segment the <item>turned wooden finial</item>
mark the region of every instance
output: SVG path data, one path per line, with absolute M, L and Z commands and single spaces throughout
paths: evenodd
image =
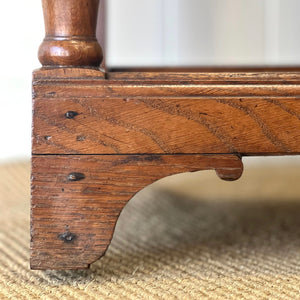
M 96 39 L 96 30 L 99 0 L 42 0 L 46 34 L 44 40 L 39 49 L 39 59 L 43 66 L 89 66 L 98 67 L 102 61 L 102 50 Z

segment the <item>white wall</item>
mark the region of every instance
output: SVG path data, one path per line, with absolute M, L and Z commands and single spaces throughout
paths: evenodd
M 33 69 L 40 66 L 37 57 L 37 50 L 44 36 L 44 27 L 40 1 L 32 0 L 20 1 L 1 1 L 0 4 L 1 52 L 0 85 L 1 96 L 0 103 L 0 132 L 1 136 L 0 149 L 0 160 L 21 158 L 30 156 L 31 142 L 31 74 Z
M 150 0 L 108 0 L 108 22 L 107 65 L 112 66 L 123 66 L 134 65 L 145 66 L 154 65 L 158 66 L 165 65 L 262 65 L 271 64 L 275 65 L 286 64 L 300 64 L 300 20 L 299 16 L 300 8 L 300 0 L 294 0 Z
M 264 58 L 267 62 L 300 63 L 300 57 L 299 21 L 300 1 L 294 0 L 188 0 L 108 0 L 109 7 L 108 14 L 108 40 L 107 63 L 112 66 L 135 65 L 216 64 L 250 62 L 257 61 L 262 62 Z M 0 132 L 1 136 L 0 151 L 0 161 L 25 157 L 29 158 L 30 154 L 31 134 L 31 74 L 33 69 L 40 67 L 37 57 L 37 50 L 44 36 L 44 28 L 41 1 L 33 0 L 20 1 L 0 1 L 1 54 L 0 83 L 1 92 L 0 109 Z

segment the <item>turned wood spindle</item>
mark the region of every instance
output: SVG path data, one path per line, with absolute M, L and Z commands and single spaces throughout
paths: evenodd
M 44 40 L 39 49 L 39 59 L 43 66 L 86 67 L 98 67 L 102 61 L 102 50 L 96 39 L 96 30 L 99 0 L 42 0 L 46 34 Z

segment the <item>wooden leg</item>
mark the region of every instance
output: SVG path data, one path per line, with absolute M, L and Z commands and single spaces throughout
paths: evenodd
M 184 172 L 208 169 L 215 169 L 221 178 L 231 180 L 239 178 L 242 172 L 241 159 L 233 155 L 170 155 L 166 154 L 142 155 L 121 155 L 121 153 L 157 153 L 156 144 L 153 152 L 147 144 L 141 143 L 148 150 L 141 152 L 138 146 L 130 144 L 124 151 L 120 151 L 115 147 L 110 150 L 110 143 L 101 141 L 107 139 L 117 142 L 117 139 L 98 129 L 102 124 L 100 120 L 95 123 L 96 130 L 90 121 L 87 127 L 79 119 L 79 113 L 69 109 L 75 106 L 67 104 L 66 111 L 60 107 L 68 98 L 74 101 L 94 94 L 85 90 L 83 97 L 72 93 L 79 87 L 85 89 L 89 85 L 84 81 L 92 79 L 92 86 L 100 79 L 100 91 L 106 77 L 103 72 L 93 70 L 102 62 L 102 51 L 95 37 L 96 23 L 99 0 L 43 0 L 46 36 L 39 50 L 39 58 L 44 68 L 34 73 L 34 103 L 32 178 L 31 233 L 31 269 L 71 269 L 86 268 L 104 254 L 111 240 L 118 217 L 124 206 L 134 194 L 153 182 L 168 175 Z M 92 137 L 100 133 L 101 137 L 95 142 L 96 148 L 89 152 L 85 142 L 86 136 L 79 134 L 74 141 L 73 136 L 79 126 L 84 133 L 89 127 L 93 132 Z M 119 120 L 118 114 L 115 110 L 111 100 L 104 120 Z M 79 143 L 82 151 L 70 150 L 63 144 L 67 139 L 72 147 Z M 49 106 L 54 105 L 54 111 L 59 114 L 48 122 Z M 63 93 L 68 91 L 68 85 L 75 75 L 76 84 L 65 98 Z M 89 106 L 87 114 L 80 114 L 81 118 L 92 120 L 89 114 L 98 111 Z M 145 135 L 148 142 L 150 131 L 142 130 L 137 134 L 138 138 Z M 55 128 L 54 133 L 60 133 L 57 141 L 54 134 L 49 135 L 49 126 Z M 114 89 L 105 87 L 104 99 L 110 99 L 108 92 Z M 38 148 L 46 143 L 46 147 L 54 147 L 54 152 Z M 68 80 L 61 85 L 58 81 L 53 86 L 53 80 Z M 119 124 L 113 124 L 113 128 L 122 128 L 123 121 Z M 112 125 L 106 124 L 103 129 L 110 131 Z M 97 87 L 97 104 L 104 102 L 98 99 L 100 95 Z M 123 133 L 130 139 L 129 127 Z M 121 94 L 122 103 L 127 103 L 125 95 Z M 53 103 L 48 101 L 49 96 L 57 98 Z M 142 112 L 136 105 L 138 119 Z M 135 128 L 140 128 L 134 124 L 131 128 L 136 136 Z M 121 105 L 117 111 L 123 112 Z M 45 87 L 50 81 L 51 87 Z M 58 92 L 51 89 L 59 88 Z M 149 141 L 153 140 L 152 133 Z M 108 116 L 113 113 L 112 119 Z M 61 133 L 67 130 L 67 134 Z
M 131 197 L 146 186 L 159 179 L 172 174 L 209 169 L 215 169 L 220 177 L 227 180 L 237 179 L 242 175 L 243 166 L 240 158 L 234 155 L 71 155 L 35 155 L 32 159 L 32 199 L 31 222 L 31 269 L 73 269 L 86 268 L 104 254 L 111 240 L 118 217 L 123 208 Z
M 46 35 L 39 49 L 39 59 L 43 66 L 80 66 L 99 67 L 102 60 L 102 50 L 96 39 L 96 28 L 99 4 L 99 0 L 42 0 L 45 24 Z

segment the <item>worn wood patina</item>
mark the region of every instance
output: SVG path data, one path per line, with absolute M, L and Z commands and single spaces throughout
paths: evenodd
M 40 48 L 39 57 L 43 67 L 33 73 L 32 188 L 31 217 L 31 269 L 72 269 L 85 268 L 104 254 L 110 242 L 120 212 L 133 195 L 146 186 L 163 177 L 178 173 L 214 169 L 222 180 L 236 180 L 241 176 L 243 169 L 241 157 L 245 155 L 300 155 L 300 73 L 298 68 L 240 69 L 134 69 L 105 70 L 98 68 L 102 61 L 102 51 L 95 37 L 99 0 L 43 0 L 46 31 L 46 37 Z

